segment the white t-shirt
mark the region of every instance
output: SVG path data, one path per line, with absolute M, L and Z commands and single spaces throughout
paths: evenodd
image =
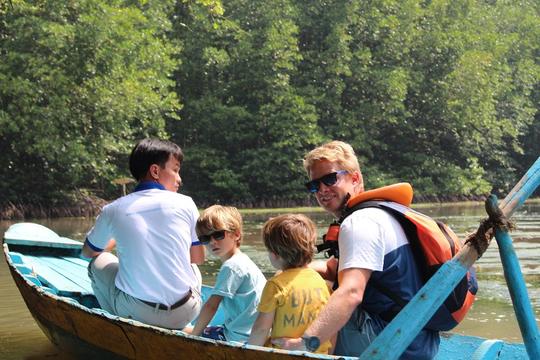
M 157 189 L 150 189 L 135 192 L 123 197 L 104 207 L 94 226 L 87 235 L 87 240 L 93 246 L 102 250 L 113 237 L 116 241 L 116 249 L 119 260 L 119 270 L 115 280 L 116 287 L 129 295 L 142 300 L 164 304 L 170 306 L 185 296 L 189 289 L 198 287 L 197 280 L 191 267 L 190 250 L 192 243 L 198 241 L 195 226 L 199 214 L 195 204 L 190 197 L 169 191 Z
M 384 256 L 407 244 L 408 246 L 408 241 L 400 223 L 389 214 L 383 210 L 375 208 L 367 208 L 356 211 L 345 219 L 341 225 L 339 236 L 339 269 L 356 268 L 368 269 L 374 271 L 382 271 L 384 263 Z
M 384 313 L 395 307 L 395 303 L 376 287 L 381 286 L 391 291 L 405 301 L 409 301 L 416 294 L 423 284 L 411 247 L 401 226 L 395 218 L 384 210 L 376 208 L 367 208 L 356 211 L 345 219 L 340 227 L 339 240 L 339 271 L 349 268 L 359 268 L 373 270 L 365 290 L 361 307 L 371 315 Z M 437 352 L 439 341 L 438 332 L 423 329 L 417 336 L 402 356 L 413 359 L 422 359 L 433 356 Z M 391 203 L 384 203 L 389 207 L 396 207 Z

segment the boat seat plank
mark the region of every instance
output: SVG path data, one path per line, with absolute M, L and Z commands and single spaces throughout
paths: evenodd
M 471 359 L 478 360 L 483 360 L 496 359 L 500 353 L 504 345 L 504 343 L 500 340 L 487 340 L 482 343 L 474 353 Z
M 71 261 L 71 259 L 77 259 L 72 257 L 42 257 L 43 261 L 44 261 L 52 267 L 57 267 L 62 268 L 62 273 L 69 277 L 73 281 L 77 282 L 80 286 L 85 288 L 87 291 L 92 292 L 91 281 L 88 276 L 88 272 L 87 267 L 88 263 L 85 263 L 84 265 Z
M 93 294 L 88 277 L 86 275 L 86 281 L 80 281 L 86 274 L 85 268 L 77 277 L 73 278 L 73 269 L 69 270 L 65 264 L 70 264 L 59 258 L 52 258 L 59 261 L 53 261 L 40 257 L 27 255 L 26 258 L 33 268 L 39 280 L 53 289 L 61 296 L 71 296 L 88 295 Z
M 20 223 L 10 226 L 4 234 L 4 239 L 7 244 L 34 247 L 36 246 L 41 247 L 57 248 L 72 249 L 81 249 L 83 245 L 81 242 L 67 238 L 61 237 L 52 230 L 42 225 L 33 223 Z
M 63 257 L 40 257 L 41 261 L 49 265 L 51 268 L 60 270 L 64 275 L 73 281 L 77 283 L 82 287 L 91 290 L 91 282 L 88 276 L 87 269 L 87 262 L 85 266 L 84 266 L 68 261 Z M 73 259 L 72 257 L 67 259 Z
M 83 267 L 86 268 L 88 267 L 89 261 L 81 258 L 64 256 L 64 257 L 61 258 L 64 259 L 64 260 L 72 263 Z

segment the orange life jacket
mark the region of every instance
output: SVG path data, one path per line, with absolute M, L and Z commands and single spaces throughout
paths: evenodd
M 451 259 L 462 247 L 461 241 L 448 226 L 410 208 L 412 202 L 413 194 L 411 185 L 407 183 L 400 183 L 363 192 L 349 199 L 343 215 L 336 223 L 332 224 L 324 238 L 326 243 L 335 241 L 336 246 L 339 233 L 339 226 L 345 218 L 357 210 L 370 207 L 374 207 L 384 210 L 393 216 L 401 225 L 409 241 L 424 281 L 428 280 L 445 262 Z M 471 268 L 445 301 L 426 327 L 433 330 L 445 331 L 453 328 L 460 322 L 473 304 L 478 287 L 474 270 Z M 407 303 L 400 299 L 389 289 L 382 288 L 376 284 L 372 285 L 397 303 L 401 309 Z M 339 255 L 334 245 L 334 255 Z

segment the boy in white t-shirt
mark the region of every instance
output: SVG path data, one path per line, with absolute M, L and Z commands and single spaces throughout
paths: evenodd
M 264 275 L 251 259 L 240 250 L 243 235 L 242 228 L 242 218 L 238 210 L 234 207 L 213 205 L 203 212 L 197 222 L 196 229 L 200 242 L 206 245 L 210 251 L 221 259 L 222 263 L 215 285 L 209 298 L 204 305 L 193 329 L 184 329 L 184 331 L 207 338 L 222 340 L 244 342 L 249 338 L 250 332 L 257 313 L 256 309 L 266 282 Z M 220 304 L 225 314 L 225 322 L 220 326 L 206 327 L 214 316 Z
M 198 211 L 191 198 L 177 193 L 181 183 L 179 172 L 183 156 L 182 149 L 170 141 L 149 138 L 139 141 L 130 154 L 130 172 L 139 183 L 133 192 L 105 206 L 96 220 L 95 226 L 88 233 L 82 252 L 83 257 L 93 258 L 89 265 L 89 275 L 96 298 L 103 309 L 113 314 L 133 319 L 152 325 L 173 329 L 181 329 L 196 317 L 201 307 L 200 287 L 201 277 L 196 264 L 204 263 L 204 247 L 199 245 L 195 230 Z M 117 257 L 109 251 L 116 247 Z

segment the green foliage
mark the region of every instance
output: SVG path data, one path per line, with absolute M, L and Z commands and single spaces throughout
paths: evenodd
M 148 135 L 164 135 L 165 119 L 175 117 L 175 111 L 179 107 L 176 95 L 170 88 L 174 84 L 167 77 L 177 65 L 171 56 L 179 50 L 164 38 L 168 24 L 163 15 L 140 4 L 120 1 L 111 2 L 60 1 L 14 1 L 2 13 L 3 33 L 0 41 L 3 57 L 0 68 L 0 148 L 3 153 L 0 164 L 4 170 L 1 179 L 4 201 L 47 202 L 64 200 L 69 192 L 84 187 L 107 189 L 110 180 L 126 171 L 117 169 L 114 158 L 131 150 L 133 139 Z
M 239 1 L 227 3 L 224 10 L 229 17 L 210 16 L 196 4 L 181 4 L 177 10 L 178 18 L 174 35 L 183 42 L 182 66 L 177 76 L 186 106 L 180 112 L 183 121 L 169 126 L 173 137 L 186 148 L 187 161 L 183 171 L 186 192 L 194 195 L 203 202 L 230 202 L 245 203 L 284 198 L 294 199 L 305 198 L 301 188 L 305 176 L 301 166 L 302 155 L 321 140 L 314 108 L 295 92 L 290 80 L 301 58 L 296 41 L 298 27 L 292 22 L 297 10 L 289 2 L 273 3 L 268 2 Z
M 305 152 L 331 138 L 351 142 L 359 156 L 368 188 L 400 181 L 410 181 L 419 195 L 435 196 L 505 193 L 540 154 L 539 78 L 540 17 L 537 0 L 484 2 L 465 0 L 408 1 L 388 0 L 355 1 L 337 0 L 269 0 L 93 1 L 14 0 L 0 3 L 0 158 L 2 190 L 6 201 L 27 202 L 63 201 L 71 191 L 87 187 L 107 196 L 111 190 L 110 179 L 127 175 L 126 156 L 136 138 L 152 135 L 170 137 L 184 148 L 187 157 L 182 169 L 185 191 L 200 204 L 221 203 L 282 205 L 284 201 L 303 203 L 308 199 L 301 185 L 307 179 L 301 165 Z

